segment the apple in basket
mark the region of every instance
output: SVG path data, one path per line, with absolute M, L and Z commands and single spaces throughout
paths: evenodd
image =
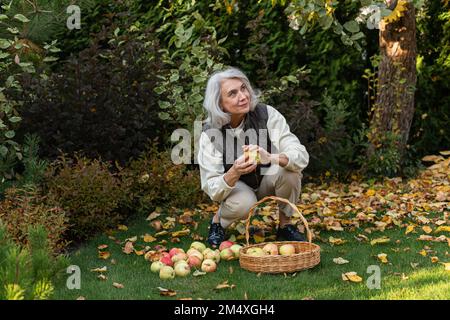
M 279 253 L 282 255 L 291 255 L 295 254 L 295 249 L 294 245 L 290 244 L 283 244 L 285 245 L 281 245 L 279 249 Z
M 265 254 L 272 255 L 278 255 L 278 246 L 276 244 L 272 243 L 268 243 L 261 249 L 263 250 Z
M 249 248 L 246 253 L 251 256 L 258 257 L 264 256 L 265 255 L 264 251 L 260 248 L 256 247 L 251 247 L 253 248 Z

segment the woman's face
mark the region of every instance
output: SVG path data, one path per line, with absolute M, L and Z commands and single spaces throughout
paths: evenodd
M 244 115 L 250 111 L 250 94 L 247 87 L 245 83 L 239 79 L 227 79 L 222 81 L 221 86 L 221 105 L 224 112 L 227 112 L 233 115 Z

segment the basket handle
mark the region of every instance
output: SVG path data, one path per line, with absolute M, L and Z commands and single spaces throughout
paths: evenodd
M 246 223 L 246 242 L 248 246 L 249 244 L 249 231 L 250 219 L 255 208 L 260 204 L 268 200 L 275 200 L 283 202 L 291 206 L 299 215 L 305 227 L 307 232 L 308 242 L 311 243 L 312 241 L 312 236 L 307 222 L 296 206 L 286 199 L 274 196 L 267 196 L 257 202 L 250 208 L 248 217 Z

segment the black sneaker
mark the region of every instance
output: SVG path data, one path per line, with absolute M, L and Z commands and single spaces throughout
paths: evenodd
M 300 233 L 296 227 L 290 224 L 286 224 L 284 228 L 278 228 L 277 235 L 277 241 L 306 241 L 305 236 L 301 233 Z
M 208 239 L 207 240 L 211 247 L 217 247 L 224 241 L 225 237 L 225 231 L 223 227 L 222 227 L 220 223 L 214 223 L 212 219 L 211 221 L 209 231 Z

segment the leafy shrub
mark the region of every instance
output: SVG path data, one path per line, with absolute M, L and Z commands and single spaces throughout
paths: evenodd
M 0 219 L 0 300 L 21 300 L 25 299 L 42 300 L 51 298 L 54 288 L 51 281 L 62 269 L 68 265 L 68 260 L 62 256 L 54 257 L 47 243 L 47 233 L 43 227 L 38 225 L 29 227 L 27 234 L 27 246 L 22 246 L 14 242 L 9 238 L 7 230 Z
M 13 187 L 6 190 L 5 197 L 0 203 L 0 220 L 2 220 L 8 233 L 13 240 L 19 244 L 26 245 L 28 238 L 28 227 L 40 225 L 45 229 L 48 234 L 48 245 L 52 252 L 61 252 L 66 247 L 67 243 L 64 238 L 66 232 L 68 228 L 68 220 L 64 212 L 60 207 L 49 204 L 47 197 L 42 195 L 42 190 L 34 185 L 30 185 L 20 188 Z
M 64 210 L 69 221 L 70 227 L 67 233 L 67 238 L 71 240 L 85 240 L 99 232 L 103 231 L 115 225 L 122 217 L 118 209 L 119 204 L 124 194 L 119 180 L 114 173 L 110 172 L 111 165 L 96 159 L 91 160 L 76 154 L 74 158 L 69 158 L 63 154 L 58 159 L 51 163 L 49 169 L 46 173 L 45 178 L 45 187 L 49 200 L 49 202 L 60 207 Z
M 48 80 L 31 77 L 24 79 L 22 86 L 35 95 L 26 97 L 23 109 L 23 125 L 21 133 L 33 132 L 39 135 L 42 140 L 41 156 L 56 159 L 60 151 L 71 154 L 78 152 L 90 158 L 101 158 L 107 161 L 117 161 L 123 165 L 132 157 L 137 157 L 144 148 L 147 139 L 167 135 L 168 128 L 158 120 L 159 109 L 154 91 L 157 81 L 156 74 L 162 71 L 162 66 L 159 60 L 158 43 L 154 38 L 151 30 L 143 30 L 139 33 L 117 26 L 111 26 L 93 37 L 91 46 L 62 64 L 60 71 L 52 74 Z
M 125 189 L 127 198 L 124 203 L 124 206 L 135 209 L 139 212 L 146 212 L 158 205 L 169 207 L 193 207 L 204 199 L 203 191 L 201 189 L 199 171 L 190 169 L 185 165 L 176 165 L 172 163 L 170 153 L 167 151 L 159 152 L 156 144 L 149 144 L 146 151 L 142 153 L 139 158 L 130 162 L 129 166 L 120 172 L 121 179 Z

